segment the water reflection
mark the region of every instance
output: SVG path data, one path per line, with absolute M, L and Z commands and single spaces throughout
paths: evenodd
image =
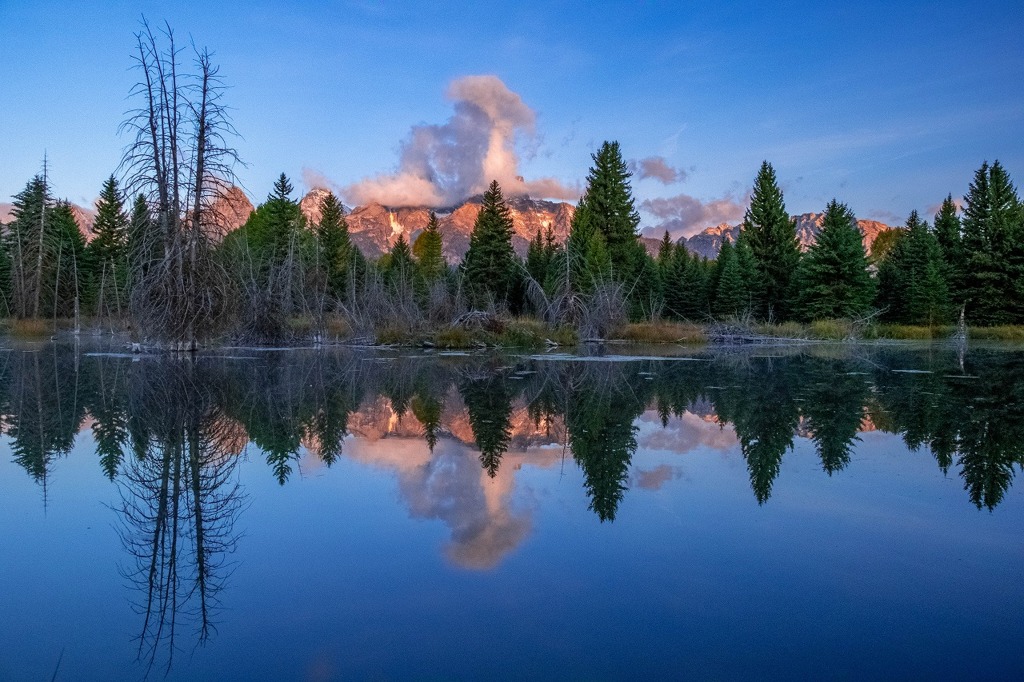
M 355 425 L 358 439 L 396 437 L 423 439 L 427 461 L 439 460 L 438 444 L 447 439 L 473 449 L 486 478 L 497 479 L 508 450 L 560 445 L 582 471 L 591 508 L 601 521 L 613 521 L 629 485 L 631 462 L 637 446 L 637 419 L 655 411 L 663 428 L 662 446 L 678 449 L 695 436 L 684 424 L 694 417 L 723 426 L 717 447 L 738 446 L 749 472 L 751 489 L 760 504 L 769 500 L 784 457 L 798 437 L 811 439 L 827 475 L 846 469 L 862 432 L 875 429 L 899 435 L 910 449 L 928 448 L 942 471 L 958 473 L 973 505 L 991 510 L 1000 503 L 1021 463 L 1024 438 L 1024 368 L 1017 353 L 979 352 L 969 356 L 962 371 L 954 354 L 860 350 L 860 357 L 826 357 L 790 352 L 771 357 L 744 354 L 722 355 L 696 362 L 649 360 L 616 363 L 517 357 L 474 358 L 386 357 L 348 353 L 277 353 L 240 358 L 201 357 L 193 361 L 77 353 L 51 345 L 34 350 L 5 352 L 0 380 L 4 432 L 9 436 L 15 461 L 45 490 L 54 463 L 68 454 L 80 429 L 89 426 L 102 472 L 114 482 L 165 450 L 182 450 L 172 436 L 227 460 L 251 443 L 265 458 L 271 475 L 283 486 L 309 451 L 328 467 L 341 456 Z M 645 488 L 669 474 L 645 475 Z
M 46 346 L 4 352 L 0 380 L 0 410 L 15 462 L 39 484 L 44 504 L 48 499 L 47 481 L 58 461 L 69 453 L 80 430 L 90 429 L 100 470 L 117 486 L 121 501 L 115 509 L 126 558 L 122 567 L 139 614 L 139 656 L 148 667 L 169 666 L 182 641 L 202 643 L 214 631 L 219 600 L 239 537 L 236 522 L 247 501 L 238 476 L 239 455 L 247 450 L 266 461 L 268 474 L 283 486 L 313 462 L 327 468 L 343 457 L 390 471 L 397 477 L 402 500 L 414 518 L 441 520 L 451 532 L 445 555 L 458 566 L 482 570 L 496 566 L 529 535 L 533 522 L 529 506 L 516 506 L 513 493 L 520 467 L 579 467 L 589 507 L 600 522 L 614 522 L 632 485 L 654 491 L 680 476 L 679 468 L 666 464 L 639 471 L 632 464 L 644 423 L 643 447 L 683 453 L 699 447 L 739 452 L 747 469 L 751 490 L 758 504 L 769 504 L 784 458 L 799 438 L 811 441 L 826 478 L 853 466 L 863 432 L 878 430 L 899 435 L 910 450 L 928 449 L 942 473 L 961 477 L 969 501 L 980 509 L 995 510 L 1024 462 L 1024 361 L 1019 353 L 976 350 L 961 361 L 953 350 L 772 351 L 706 354 L 691 361 L 653 359 L 615 362 L 543 357 L 379 355 L 340 351 L 209 355 L 194 359 L 140 358 Z
M 122 565 L 122 573 L 134 589 L 133 606 L 142 619 L 137 653 L 149 671 L 163 655 L 169 673 L 181 627 L 191 626 L 196 644 L 203 644 L 214 629 L 220 594 L 230 569 L 230 558 L 239 539 L 234 524 L 245 500 L 235 475 L 240 445 L 235 422 L 226 414 L 210 380 L 202 378 L 193 362 L 138 365 L 132 375 L 145 375 L 128 382 L 127 420 L 119 413 L 114 422 L 129 425 L 133 455 L 124 459 L 116 479 L 121 497 L 118 532 L 129 559 Z M 97 414 L 95 428 L 116 431 L 102 424 Z

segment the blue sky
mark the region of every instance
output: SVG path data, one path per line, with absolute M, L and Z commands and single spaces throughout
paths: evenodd
M 855 3 L 838 8 L 816 3 L 688 3 L 684 2 L 466 3 L 294 2 L 108 3 L 0 0 L 0 202 L 20 190 L 48 153 L 56 194 L 88 206 L 118 162 L 126 139 L 117 135 L 135 76 L 129 66 L 141 14 L 212 50 L 226 82 L 242 159 L 239 180 L 254 199 L 262 200 L 282 170 L 302 189 L 304 171 L 316 171 L 341 189 L 398 169 L 401 143 L 418 124 L 444 125 L 453 115 L 450 85 L 468 75 L 494 75 L 536 115 L 532 132 L 519 130 L 517 169 L 526 179 L 554 178 L 571 187 L 584 179 L 594 150 L 604 139 L 618 139 L 628 160 L 659 157 L 686 176 L 678 182 L 633 178 L 638 204 L 662 197 L 658 213 L 643 211 L 643 225 L 652 231 L 667 223 L 680 234 L 737 215 L 762 158 L 774 164 L 791 213 L 821 210 L 832 196 L 848 203 L 859 217 L 902 222 L 911 209 L 930 210 L 948 193 L 961 196 L 981 161 L 999 158 L 1018 182 L 1024 173 L 1024 93 L 1024 7 L 1019 3 Z

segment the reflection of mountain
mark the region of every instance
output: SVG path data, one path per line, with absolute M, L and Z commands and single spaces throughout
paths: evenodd
M 614 520 L 632 484 L 652 489 L 673 479 L 668 470 L 632 470 L 636 446 L 681 454 L 702 446 L 730 451 L 738 445 L 757 501 L 767 503 L 795 437 L 811 439 L 825 473 L 834 474 L 850 467 L 860 434 L 867 429 L 900 434 L 910 448 L 928 447 L 942 470 L 958 472 L 972 504 L 993 509 L 1004 497 L 1021 462 L 1024 422 L 1021 370 L 1008 354 L 968 355 L 965 368 L 975 379 L 956 378 L 963 372 L 953 354 L 928 356 L 860 350 L 867 358 L 812 357 L 797 353 L 768 357 L 727 353 L 701 363 L 645 361 L 622 363 L 536 361 L 528 358 L 391 357 L 344 352 L 274 353 L 243 360 L 199 356 L 193 391 L 207 391 L 210 451 L 227 461 L 251 445 L 282 485 L 313 461 L 328 467 L 342 455 L 396 472 L 410 496 L 409 506 L 452 525 L 453 557 L 498 556 L 501 552 L 459 553 L 469 538 L 490 538 L 494 544 L 517 536 L 507 524 L 524 518 L 495 507 L 514 503 L 512 478 L 518 465 L 546 466 L 563 457 L 582 472 L 589 503 L 599 520 Z M 0 371 L 0 403 L 4 432 L 10 437 L 15 459 L 44 489 L 50 472 L 83 426 L 91 429 L 100 467 L 117 482 L 153 444 L 136 412 L 152 376 L 185 371 L 189 365 L 98 355 L 83 356 L 51 345 L 32 352 L 12 351 Z M 923 362 L 934 372 L 929 374 L 892 372 Z M 453 493 L 451 480 L 473 490 Z

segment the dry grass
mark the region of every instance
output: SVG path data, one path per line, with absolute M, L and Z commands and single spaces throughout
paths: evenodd
M 971 327 L 968 331 L 969 338 L 979 340 L 1009 341 L 1016 342 L 1024 342 L 1024 326 L 1020 325 L 1001 325 L 1003 326 L 983 327 Z
M 7 321 L 7 330 L 10 335 L 15 338 L 26 339 L 35 339 L 50 337 L 55 331 L 55 325 L 53 321 L 42 319 L 12 319 Z
M 956 328 L 945 326 L 924 326 L 889 324 L 878 324 L 868 328 L 870 338 L 900 340 L 928 340 L 946 338 L 952 335 Z
M 614 336 L 614 338 L 639 343 L 663 343 L 696 344 L 705 343 L 707 339 L 706 331 L 703 327 L 694 324 L 666 321 L 650 321 L 652 322 L 630 323 L 620 328 Z

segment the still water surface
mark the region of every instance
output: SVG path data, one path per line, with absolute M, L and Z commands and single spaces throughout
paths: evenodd
M 1024 462 L 1024 353 L 973 347 L 964 357 L 947 348 L 830 348 L 701 352 L 684 359 L 236 350 L 205 354 L 192 361 L 136 357 L 49 344 L 0 349 L 0 680 L 270 679 L 433 678 L 817 678 L 1020 679 L 1024 662 L 1024 492 L 1012 485 Z

